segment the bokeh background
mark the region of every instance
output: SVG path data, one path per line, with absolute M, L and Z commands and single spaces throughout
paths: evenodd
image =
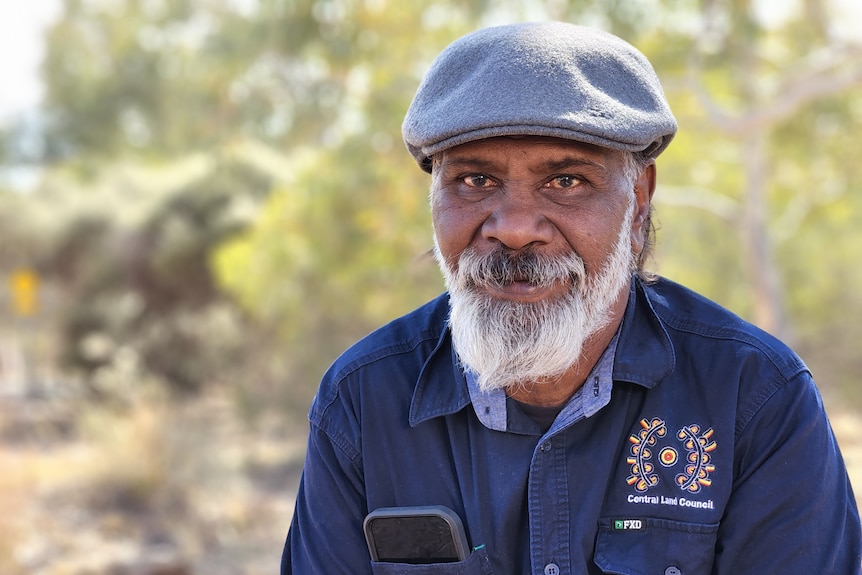
M 426 175 L 415 166 L 400 141 L 400 121 L 425 68 L 445 44 L 480 26 L 527 20 L 559 19 L 608 29 L 640 47 L 655 65 L 682 129 L 660 161 L 655 213 L 660 230 L 653 270 L 691 286 L 793 344 L 814 371 L 857 487 L 862 490 L 862 442 L 859 437 L 862 312 L 862 6 L 855 0 L 434 0 L 33 0 L 0 6 L 0 429 L 0 574 L 220 575 L 275 573 L 302 464 L 308 405 L 326 365 L 355 339 L 443 290 L 430 250 Z

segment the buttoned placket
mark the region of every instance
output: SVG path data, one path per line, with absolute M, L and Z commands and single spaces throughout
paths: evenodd
M 538 441 L 531 460 L 527 496 L 529 509 L 530 557 L 534 575 L 561 575 L 573 573 L 570 534 L 571 523 L 570 512 L 571 507 L 568 468 L 566 457 L 566 430 L 580 421 L 593 415 L 610 402 L 613 366 L 618 337 L 615 337 L 604 352 L 582 387 L 578 389 L 547 432 Z M 505 405 L 505 394 L 502 390 L 480 392 L 475 375 L 467 372 L 467 383 L 475 413 L 485 426 L 498 431 L 506 431 L 508 426 Z
M 531 563 L 537 575 L 571 573 L 571 560 L 569 552 L 569 496 L 568 492 L 564 432 L 557 436 L 544 436 L 537 446 L 532 459 L 528 487 L 528 499 L 530 522 L 530 547 Z

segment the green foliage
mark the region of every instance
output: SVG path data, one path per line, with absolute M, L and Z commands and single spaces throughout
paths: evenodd
M 102 396 L 108 375 L 131 365 L 143 377 L 158 377 L 178 391 L 195 391 L 206 383 L 215 383 L 232 373 L 231 366 L 243 342 L 237 335 L 244 325 L 243 317 L 220 292 L 207 265 L 208 253 L 245 225 L 236 214 L 234 194 L 241 189 L 247 198 L 262 198 L 269 189 L 268 180 L 242 166 L 225 163 L 196 177 L 169 182 L 159 198 L 153 198 L 155 185 L 142 195 L 134 195 L 134 177 L 105 170 L 97 180 L 89 180 L 86 191 L 80 187 L 79 176 L 58 176 L 51 184 L 63 188 L 67 195 L 64 199 L 55 198 L 51 207 L 65 217 L 56 222 L 46 249 L 39 254 L 38 269 L 65 295 L 54 308 L 64 340 L 61 357 L 65 365 L 84 375 L 89 389 Z M 50 202 L 50 185 L 33 195 L 29 202 Z M 127 193 L 116 202 L 117 184 Z M 91 200 L 82 202 L 80 194 L 88 194 Z
M 351 342 L 385 322 L 443 291 L 438 272 L 430 254 L 431 236 L 425 191 L 417 168 L 391 154 L 367 154 L 364 142 L 349 141 L 344 145 L 356 148 L 353 153 L 308 153 L 293 160 L 300 166 L 295 180 L 274 191 L 253 229 L 225 245 L 216 255 L 216 268 L 223 283 L 264 325 L 273 325 L 293 353 L 293 375 L 296 385 L 312 386 L 320 374 L 322 359 L 330 360 Z
M 279 56 L 289 62 L 301 53 L 305 65 L 316 69 L 316 85 L 322 91 L 297 99 L 293 131 L 321 144 L 312 150 L 305 146 L 295 148 L 286 158 L 288 176 L 277 186 L 253 229 L 225 245 L 214 259 L 222 283 L 263 325 L 273 325 L 290 353 L 291 385 L 310 394 L 326 364 L 358 337 L 440 293 L 443 285 L 429 252 L 432 245 L 427 205 L 428 176 L 415 166 L 399 140 L 401 118 L 419 81 L 420 63 L 429 63 L 439 48 L 469 29 L 469 10 L 458 4 L 436 3 L 423 12 L 406 5 L 316 2 L 310 12 L 317 25 L 303 26 L 302 43 L 291 34 L 284 34 L 292 50 Z M 417 43 L 411 31 L 424 27 L 430 44 Z M 284 29 L 296 29 L 297 21 L 281 22 Z M 440 19 L 435 27 L 422 26 L 428 20 Z
M 629 39 L 647 54 L 661 77 L 682 130 L 659 162 L 657 268 L 754 320 L 763 317 L 764 295 L 779 316 L 773 327 L 794 340 L 831 383 L 851 382 L 857 359 L 851 344 L 859 335 L 846 318 L 862 311 L 857 285 L 858 231 L 860 165 L 852 155 L 860 146 L 860 46 L 832 34 L 827 9 L 811 1 L 766 19 L 751 0 L 706 3 L 686 0 L 520 2 L 349 0 L 166 1 L 154 0 L 70 0 L 47 37 L 44 157 L 48 178 L 28 197 L 0 196 L 0 226 L 6 247 L 0 250 L 0 265 L 34 262 L 68 295 L 61 321 L 67 359 L 97 380 L 131 349 L 141 369 L 181 389 L 194 389 L 218 380 L 235 380 L 250 404 L 286 395 L 303 405 L 329 360 L 357 338 L 443 290 L 433 258 L 427 199 L 428 176 L 415 166 L 400 141 L 400 122 L 426 66 L 449 41 L 481 25 L 550 18 L 601 26 Z M 780 290 L 768 292 L 768 278 L 775 276 Z M 4 150 L 16 149 L 9 131 Z

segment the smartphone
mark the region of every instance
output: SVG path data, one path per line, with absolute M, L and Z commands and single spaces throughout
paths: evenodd
M 467 541 L 462 522 L 455 512 L 444 506 L 418 506 L 414 507 L 390 507 L 377 509 L 368 514 L 362 524 L 372 561 L 416 564 L 447 563 L 461 561 L 467 558 L 469 554 Z

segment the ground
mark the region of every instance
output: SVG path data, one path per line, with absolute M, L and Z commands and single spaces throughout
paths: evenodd
M 301 425 L 288 426 L 275 423 L 243 424 L 228 398 L 216 394 L 176 405 L 165 402 L 127 407 L 83 407 L 85 413 L 42 399 L 2 398 L 0 408 L 0 573 L 11 575 L 96 575 L 259 575 L 276 573 L 282 546 L 290 519 L 304 454 L 305 433 Z
M 304 453 L 306 427 L 301 421 L 287 424 L 274 415 L 261 415 L 252 423 L 242 420 L 228 394 L 217 393 L 177 403 L 153 398 L 133 405 L 96 407 L 73 400 L 0 396 L 0 573 L 11 575 L 267 575 L 277 572 L 283 539 L 289 524 Z M 862 493 L 862 440 L 857 432 L 862 422 L 857 414 L 836 409 L 829 409 L 857 493 Z

